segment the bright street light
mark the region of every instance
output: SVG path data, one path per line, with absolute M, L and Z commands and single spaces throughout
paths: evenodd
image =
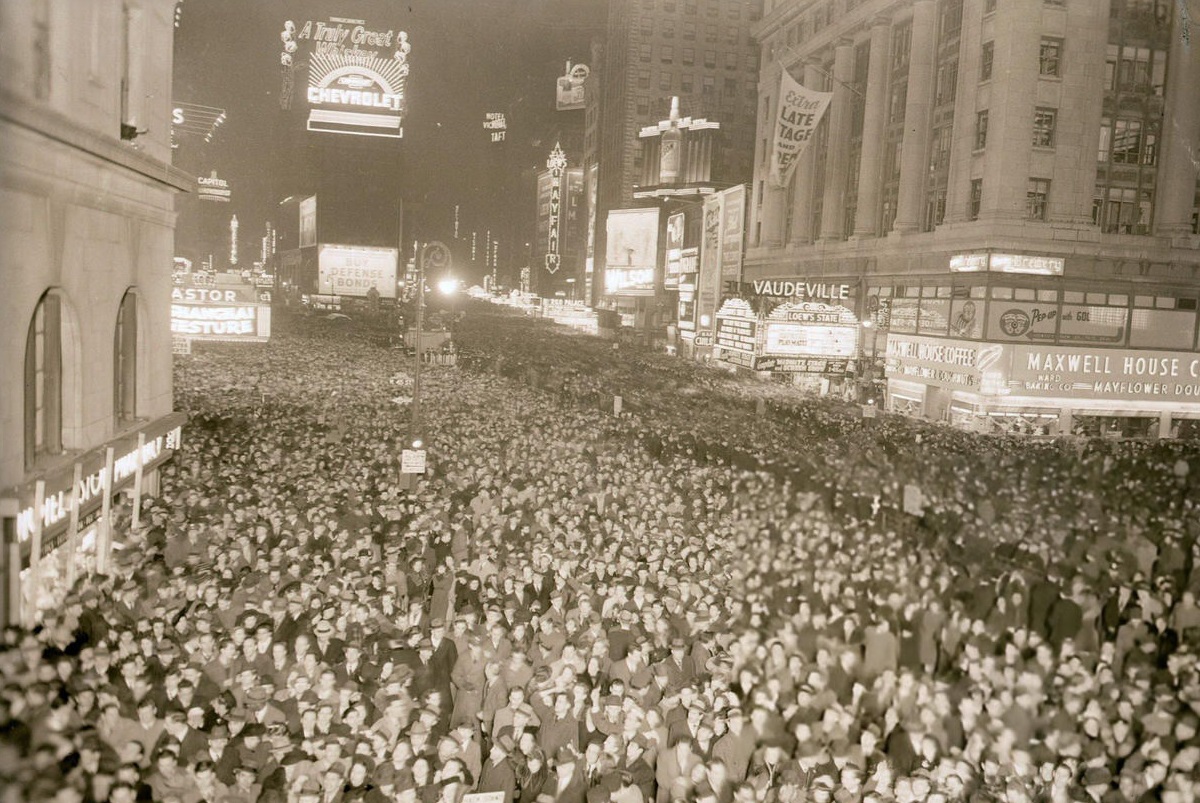
M 453 278 L 447 277 L 438 281 L 437 286 L 439 292 L 444 295 L 452 295 L 457 292 L 459 284 L 458 280 Z

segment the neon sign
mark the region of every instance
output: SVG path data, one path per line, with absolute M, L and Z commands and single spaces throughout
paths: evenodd
M 548 246 L 545 258 L 545 266 L 547 271 L 552 274 L 556 273 L 561 265 L 561 259 L 559 251 L 559 235 L 561 212 L 561 187 L 563 173 L 567 165 L 567 158 L 557 142 L 546 163 L 551 175 L 551 188 L 548 227 Z
M 313 131 L 399 138 L 403 136 L 402 119 L 406 106 L 406 82 L 410 67 L 408 59 L 411 48 L 407 32 L 393 29 L 375 30 L 367 28 L 363 21 L 332 18 L 327 22 L 307 21 L 294 37 L 295 42 L 312 46 L 308 61 L 309 80 L 306 95 L 310 108 L 307 129 Z M 292 41 L 289 27 L 284 27 L 285 46 Z

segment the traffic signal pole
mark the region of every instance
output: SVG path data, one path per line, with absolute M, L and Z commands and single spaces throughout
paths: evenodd
M 421 373 L 423 356 L 422 351 L 426 252 L 428 248 L 428 243 L 421 248 L 417 259 L 418 267 L 418 279 L 416 319 L 416 358 L 413 377 L 413 393 L 410 408 L 410 448 L 421 448 L 423 441 L 420 434 Z

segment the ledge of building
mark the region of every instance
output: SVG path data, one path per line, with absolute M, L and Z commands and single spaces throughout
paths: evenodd
M 65 115 L 7 91 L 0 89 L 0 119 L 27 129 L 47 138 L 74 148 L 179 191 L 192 192 L 196 178 L 170 164 L 162 162 L 130 148 L 117 139 L 105 137 L 79 125 Z

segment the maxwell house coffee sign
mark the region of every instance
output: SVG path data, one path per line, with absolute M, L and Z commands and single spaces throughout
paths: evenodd
M 411 47 L 406 32 L 395 29 L 372 29 L 361 20 L 332 17 L 327 21 L 306 21 L 295 35 L 297 43 L 310 46 L 307 98 L 310 108 L 307 130 L 314 131 L 398 138 L 403 136 L 402 120 L 406 105 L 406 87 Z

